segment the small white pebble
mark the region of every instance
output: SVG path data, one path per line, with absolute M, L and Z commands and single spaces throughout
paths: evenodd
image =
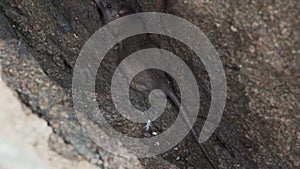
M 159 142 L 154 142 L 156 143 L 153 145 L 158 146 L 161 144 Z
M 176 148 L 173 148 L 173 150 L 178 151 L 178 147 L 174 147 Z
M 180 157 L 178 155 L 176 158 L 176 161 L 180 160 Z
M 155 136 L 159 134 L 156 132 L 152 132 L 152 136 L 153 135 Z
M 235 28 L 232 24 L 231 29 L 233 32 L 237 32 L 238 30 L 239 29 Z

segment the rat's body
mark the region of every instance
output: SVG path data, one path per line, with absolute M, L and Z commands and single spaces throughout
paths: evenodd
M 137 77 L 135 77 L 130 86 L 135 89 L 141 91 L 151 91 L 154 89 L 160 89 L 170 98 L 179 111 L 181 108 L 181 102 L 177 95 L 176 95 L 174 90 L 167 77 L 166 73 L 156 70 L 151 70 L 149 71 L 144 71 L 140 73 Z M 95 0 L 96 3 L 100 11 L 102 12 L 103 18 L 105 24 L 118 18 L 126 15 L 136 13 L 141 11 L 140 7 L 136 0 L 135 3 L 130 5 L 124 1 L 116 0 Z M 211 164 L 215 169 L 218 168 L 211 158 L 204 146 L 199 143 L 197 134 L 188 118 L 187 113 L 183 107 L 183 116 L 185 121 L 191 130 L 193 136 L 197 142 L 199 146 Z M 124 70 L 126 75 L 126 71 L 131 71 L 129 70 Z M 139 64 L 144 64 L 143 62 Z M 122 60 L 123 58 L 118 59 Z M 123 49 L 118 49 L 121 50 Z

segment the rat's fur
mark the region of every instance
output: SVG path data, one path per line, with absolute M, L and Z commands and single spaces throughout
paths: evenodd
M 150 91 L 154 89 L 160 89 L 170 98 L 179 111 L 181 108 L 181 101 L 175 93 L 173 88 L 168 80 L 167 74 L 161 71 L 152 70 L 150 71 L 144 71 L 139 74 L 138 77 L 135 77 L 130 87 L 140 91 Z M 122 16 L 135 13 L 141 11 L 141 10 L 136 0 L 134 5 L 129 5 L 126 1 L 116 0 L 95 0 L 96 3 L 103 16 L 104 23 L 107 23 L 116 19 Z M 198 142 L 198 137 L 196 132 L 192 126 L 188 118 L 187 113 L 183 107 L 183 115 L 184 119 L 191 129 L 192 134 L 201 149 L 213 167 L 214 169 L 218 168 L 211 158 L 209 154 L 203 145 Z M 126 71 L 131 71 L 129 70 L 124 70 L 126 75 Z M 117 60 L 123 60 L 122 59 Z

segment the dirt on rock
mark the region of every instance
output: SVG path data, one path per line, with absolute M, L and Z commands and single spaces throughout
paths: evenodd
M 220 124 L 214 134 L 204 145 L 220 168 L 300 168 L 300 161 L 300 73 L 300 4 L 297 0 L 249 1 L 227 1 L 215 0 L 211 1 L 155 0 L 144 1 L 138 0 L 144 12 L 151 11 L 164 12 L 184 18 L 199 27 L 208 37 L 218 52 L 225 69 L 227 81 L 227 94 L 226 107 Z M 154 158 L 134 159 L 129 159 L 118 157 L 108 153 L 98 146 L 83 132 L 73 109 L 71 90 L 72 72 L 78 55 L 82 47 L 89 37 L 102 26 L 101 17 L 93 1 L 67 0 L 63 1 L 33 0 L 22 1 L 6 0 L 0 0 L 0 61 L 6 82 L 10 88 L 16 91 L 22 103 L 41 118 L 45 119 L 55 133 L 48 140 L 49 147 L 64 157 L 72 160 L 87 159 L 91 164 L 102 168 L 211 168 L 210 164 L 195 142 L 190 134 L 174 148 Z M 107 64 L 97 77 L 98 101 L 101 111 L 107 115 L 107 120 L 117 129 L 132 136 L 141 136 L 145 124 L 135 124 L 122 121 L 107 95 L 111 72 L 111 65 Z M 210 104 L 210 95 L 203 90 L 206 86 L 205 80 L 209 80 L 201 62 L 194 59 L 193 54 L 189 49 L 176 41 L 165 37 L 153 36 L 152 39 L 159 39 L 162 48 L 170 50 L 179 55 L 190 65 L 193 72 L 197 78 L 201 96 L 201 115 L 206 115 Z M 173 121 L 176 117 L 175 108 L 169 103 L 165 112 L 161 118 L 161 122 L 153 124 L 158 131 L 163 132 Z M 142 108 L 147 106 L 147 102 L 142 101 L 146 93 L 134 93 L 132 101 Z M 128 55 L 136 50 L 133 39 L 128 39 L 123 42 L 131 47 L 123 53 Z M 195 128 L 200 131 L 204 120 L 199 116 L 196 123 Z M 90 115 L 91 120 L 97 121 L 97 116 Z M 109 51 L 108 56 L 116 55 L 115 51 Z

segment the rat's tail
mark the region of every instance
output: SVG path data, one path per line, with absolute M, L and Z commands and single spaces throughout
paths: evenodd
M 172 89 L 168 88 L 163 88 L 163 89 L 165 93 L 173 102 L 179 111 L 182 110 L 182 114 L 184 119 L 188 126 L 191 130 L 192 134 L 194 138 L 198 144 L 201 150 L 205 155 L 208 160 L 214 169 L 218 169 L 219 167 L 213 161 L 211 157 L 205 147 L 200 143 L 198 139 L 199 139 L 197 134 L 193 126 L 188 117 L 188 114 L 186 110 L 182 104 L 181 106 L 181 102 L 179 98 Z

